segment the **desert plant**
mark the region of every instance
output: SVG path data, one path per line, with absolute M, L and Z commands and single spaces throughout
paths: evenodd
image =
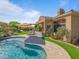
M 59 27 L 57 30 L 57 34 L 60 36 L 58 37 L 63 37 L 65 35 L 65 31 L 66 31 L 64 26 Z

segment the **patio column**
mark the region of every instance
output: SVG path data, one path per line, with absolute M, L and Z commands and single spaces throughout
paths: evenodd
M 71 42 L 71 38 L 72 40 L 71 35 L 72 37 L 71 33 L 72 29 L 71 28 L 72 23 L 71 22 L 71 16 L 67 16 L 66 19 L 66 25 L 65 23 L 66 29 L 66 36 L 64 40 L 67 42 Z

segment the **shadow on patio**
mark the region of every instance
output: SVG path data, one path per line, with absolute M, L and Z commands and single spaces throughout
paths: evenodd
M 31 43 L 38 44 L 45 45 L 45 39 L 44 41 L 41 37 L 35 36 L 31 36 L 29 37 L 24 41 L 27 43 Z

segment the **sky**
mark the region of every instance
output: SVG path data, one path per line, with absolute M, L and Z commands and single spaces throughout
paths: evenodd
M 38 20 L 40 16 L 53 16 L 51 17 L 56 16 L 57 11 L 59 8 L 63 8 L 66 12 L 72 9 L 75 10 L 79 11 L 79 0 L 0 0 L 0 21 L 3 22 L 7 22 L 7 23 L 11 21 L 16 21 L 22 23 L 36 23 Z

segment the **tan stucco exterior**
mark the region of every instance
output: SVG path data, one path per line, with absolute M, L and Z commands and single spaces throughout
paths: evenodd
M 33 24 L 21 24 L 21 29 L 23 29 L 28 30 L 33 28 L 32 25 Z
M 41 17 L 40 17 L 38 22 L 42 22 L 44 24 L 43 27 L 44 27 L 45 34 L 48 31 L 47 29 L 50 29 L 51 28 L 52 30 L 55 30 L 53 29 L 54 22 L 58 22 L 63 19 L 65 20 L 65 28 L 66 28 L 66 33 L 67 35 L 66 34 L 63 40 L 67 42 L 69 42 L 72 43 L 75 37 L 76 36 L 79 35 L 79 27 L 78 26 L 79 26 L 79 12 L 76 11 L 73 11 L 73 10 L 70 11 L 65 13 L 63 12 L 63 13 L 58 13 L 58 15 L 54 17 L 46 17 L 46 16 L 43 16 L 42 20 Z M 50 28 L 47 28 L 47 25 L 50 25 L 51 26 Z M 51 31 L 53 33 L 53 31 Z M 52 28 L 51 27 L 52 27 Z
M 41 33 L 42 32 L 45 34 L 47 34 L 48 29 L 52 29 L 53 28 L 52 24 L 53 26 L 53 19 L 52 21 L 53 17 L 40 16 L 39 21 L 36 23 L 39 23 L 40 27 L 42 27 Z M 46 27 L 50 26 L 50 28 L 48 28 Z M 51 33 L 52 33 L 52 32 L 51 31 Z

